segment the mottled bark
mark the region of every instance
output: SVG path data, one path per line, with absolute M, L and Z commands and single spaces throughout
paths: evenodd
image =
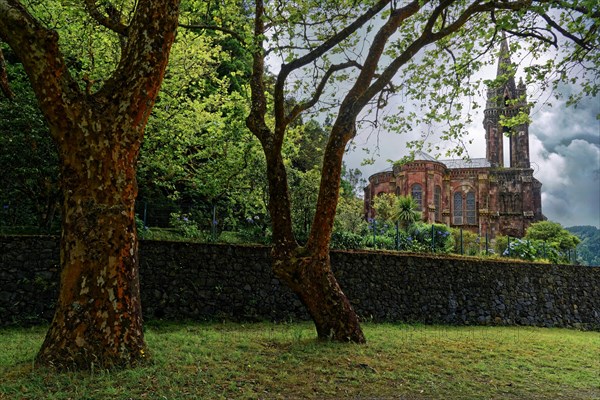
M 71 153 L 61 152 L 62 189 L 64 196 L 62 207 L 63 220 L 61 242 L 61 289 L 54 318 L 37 358 L 37 362 L 62 368 L 86 369 L 93 365 L 101 367 L 126 366 L 145 358 L 145 349 L 139 291 L 137 243 L 134 216 L 134 204 L 137 192 L 134 163 L 140 144 L 141 136 L 133 141 L 125 140 L 119 144 L 106 139 L 106 134 L 92 130 L 74 132 L 70 137 L 79 138 L 86 134 L 91 138 L 85 142 L 65 142 L 62 147 L 77 149 Z M 114 130 L 114 122 L 94 116 L 89 122 L 110 132 Z
M 62 205 L 61 271 L 60 293 L 54 318 L 36 359 L 37 363 L 64 369 L 79 369 L 121 367 L 137 363 L 145 357 L 139 289 L 137 245 L 134 214 L 134 203 L 137 193 L 135 166 L 145 127 L 162 80 L 177 25 L 179 0 L 142 0 L 138 2 L 131 24 L 127 28 L 128 39 L 121 61 L 111 76 L 96 94 L 84 93 L 69 73 L 58 45 L 57 33 L 42 27 L 16 0 L 0 0 L 0 37 L 8 43 L 23 63 L 59 151 L 61 173 Z
M 331 269 L 329 255 L 320 256 L 314 252 L 310 252 L 302 248 L 297 248 L 292 253 L 288 252 L 281 253 L 275 248 L 273 254 L 273 267 L 275 275 L 289 286 L 298 296 L 307 309 L 315 325 L 317 333 L 319 339 L 347 342 L 365 343 L 366 339 L 362 331 L 358 318 L 349 301 L 339 285 Z

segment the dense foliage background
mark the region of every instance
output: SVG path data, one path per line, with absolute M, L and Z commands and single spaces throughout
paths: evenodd
M 136 204 L 140 237 L 156 238 L 269 243 L 271 232 L 264 156 L 259 141 L 247 130 L 245 120 L 250 108 L 249 83 L 252 59 L 244 40 L 250 40 L 249 9 L 226 3 L 188 1 L 182 5 L 183 28 L 179 30 L 161 91 L 148 124 L 138 163 L 139 196 Z M 438 225 L 428 225 L 399 217 L 399 205 L 391 198 L 378 200 L 378 220 L 364 221 L 361 194 L 364 181 L 359 170 L 345 169 L 331 246 L 344 249 L 375 248 L 414 251 L 449 252 L 472 255 L 505 256 L 600 265 L 600 230 L 590 226 L 579 226 L 566 229 L 580 239 L 573 241 L 560 226 L 546 236 L 530 234 L 520 240 L 499 237 L 492 243 L 484 237 Z M 19 61 L 9 47 L 0 42 L 6 61 L 6 68 L 14 98 L 0 97 L 0 165 L 4 166 L 0 179 L 0 233 L 57 233 L 60 228 L 60 197 L 57 154 L 27 78 Z M 286 136 L 283 152 L 289 177 L 294 232 L 300 242 L 306 240 L 313 219 L 321 172 L 322 150 L 327 141 L 330 122 L 307 117 L 294 122 Z M 91 29 L 81 9 L 68 8 L 80 18 L 70 18 L 68 13 L 57 13 L 52 9 L 62 7 L 57 0 L 44 5 L 32 4 L 32 10 L 60 32 L 71 71 L 93 90 L 118 58 L 119 45 L 103 31 Z M 193 26 L 216 25 L 225 18 L 237 29 L 235 37 L 220 30 L 197 29 Z M 289 96 L 285 101 L 291 109 L 299 100 Z M 273 90 L 273 78 L 266 81 Z

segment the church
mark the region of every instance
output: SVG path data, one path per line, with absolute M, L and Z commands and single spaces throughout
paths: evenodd
M 500 116 L 513 116 L 520 112 L 528 112 L 525 86 L 521 80 L 517 85 L 513 76 L 508 73 L 515 70 L 511 62 L 507 43 L 504 38 L 500 49 L 497 72 L 497 76 L 510 76 L 501 87 L 488 89 L 483 123 L 486 141 L 486 158 L 438 160 L 423 152 L 416 153 L 412 162 L 395 165 L 391 168 L 370 176 L 364 192 L 364 212 L 367 219 L 375 217 L 371 201 L 377 196 L 384 193 L 393 193 L 399 196 L 412 195 L 423 215 L 423 220 L 428 223 L 441 223 L 454 228 L 462 228 L 492 238 L 498 235 L 508 235 L 521 238 L 530 224 L 545 219 L 542 213 L 541 194 L 542 185 L 533 175 L 533 170 L 530 165 L 529 138 L 529 125 L 524 124 L 509 128 L 500 124 Z M 503 139 L 506 134 L 509 138 L 509 166 L 504 165 Z

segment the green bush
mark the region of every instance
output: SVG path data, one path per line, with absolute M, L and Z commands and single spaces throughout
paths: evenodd
M 362 247 L 378 249 L 393 250 L 396 248 L 394 239 L 388 236 L 382 235 L 377 235 L 375 238 L 375 246 L 373 242 L 374 239 L 372 235 L 369 235 L 364 238 L 362 242 Z
M 566 263 L 569 261 L 567 256 L 559 251 L 555 243 L 551 243 L 541 240 L 533 240 L 510 237 L 510 242 L 507 236 L 496 237 L 494 246 L 496 253 L 504 257 L 527 260 L 532 261 L 556 263 Z
M 330 247 L 335 249 L 348 250 L 355 249 L 359 249 L 363 247 L 363 236 L 351 232 L 341 231 L 337 231 L 332 234 Z
M 197 223 L 191 218 L 189 214 L 171 213 L 170 216 L 170 226 L 178 231 L 183 237 L 193 239 L 207 239 L 208 234 L 202 231 L 199 227 Z
M 480 237 L 476 233 L 466 230 L 462 230 L 462 253 L 461 250 L 461 230 L 456 228 L 452 228 L 451 230 L 454 242 L 453 250 L 452 251 L 457 254 L 471 255 L 472 256 L 480 254 Z M 501 255 L 501 252 L 497 253 Z
M 408 236 L 407 240 L 411 243 L 411 251 L 427 252 L 444 253 L 448 253 L 452 251 L 454 244 L 454 240 L 449 228 L 445 225 L 441 224 L 433 224 L 418 223 L 411 225 L 408 229 Z
M 248 226 L 243 228 L 239 230 L 238 236 L 243 242 L 248 243 L 254 243 L 263 244 L 267 245 L 272 243 L 272 232 L 270 227 L 266 227 L 262 224 L 252 223 Z

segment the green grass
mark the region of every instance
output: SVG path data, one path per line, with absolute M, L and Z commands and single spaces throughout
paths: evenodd
M 600 333 L 573 330 L 515 327 L 459 327 L 381 324 L 363 324 L 369 344 L 359 345 L 317 342 L 312 324 L 269 324 L 198 323 L 147 324 L 146 338 L 153 357 L 146 365 L 130 370 L 56 373 L 47 369 L 34 369 L 32 361 L 45 333 L 44 327 L 0 330 L 0 399 L 298 399 L 364 399 L 383 398 L 406 399 L 600 399 Z

